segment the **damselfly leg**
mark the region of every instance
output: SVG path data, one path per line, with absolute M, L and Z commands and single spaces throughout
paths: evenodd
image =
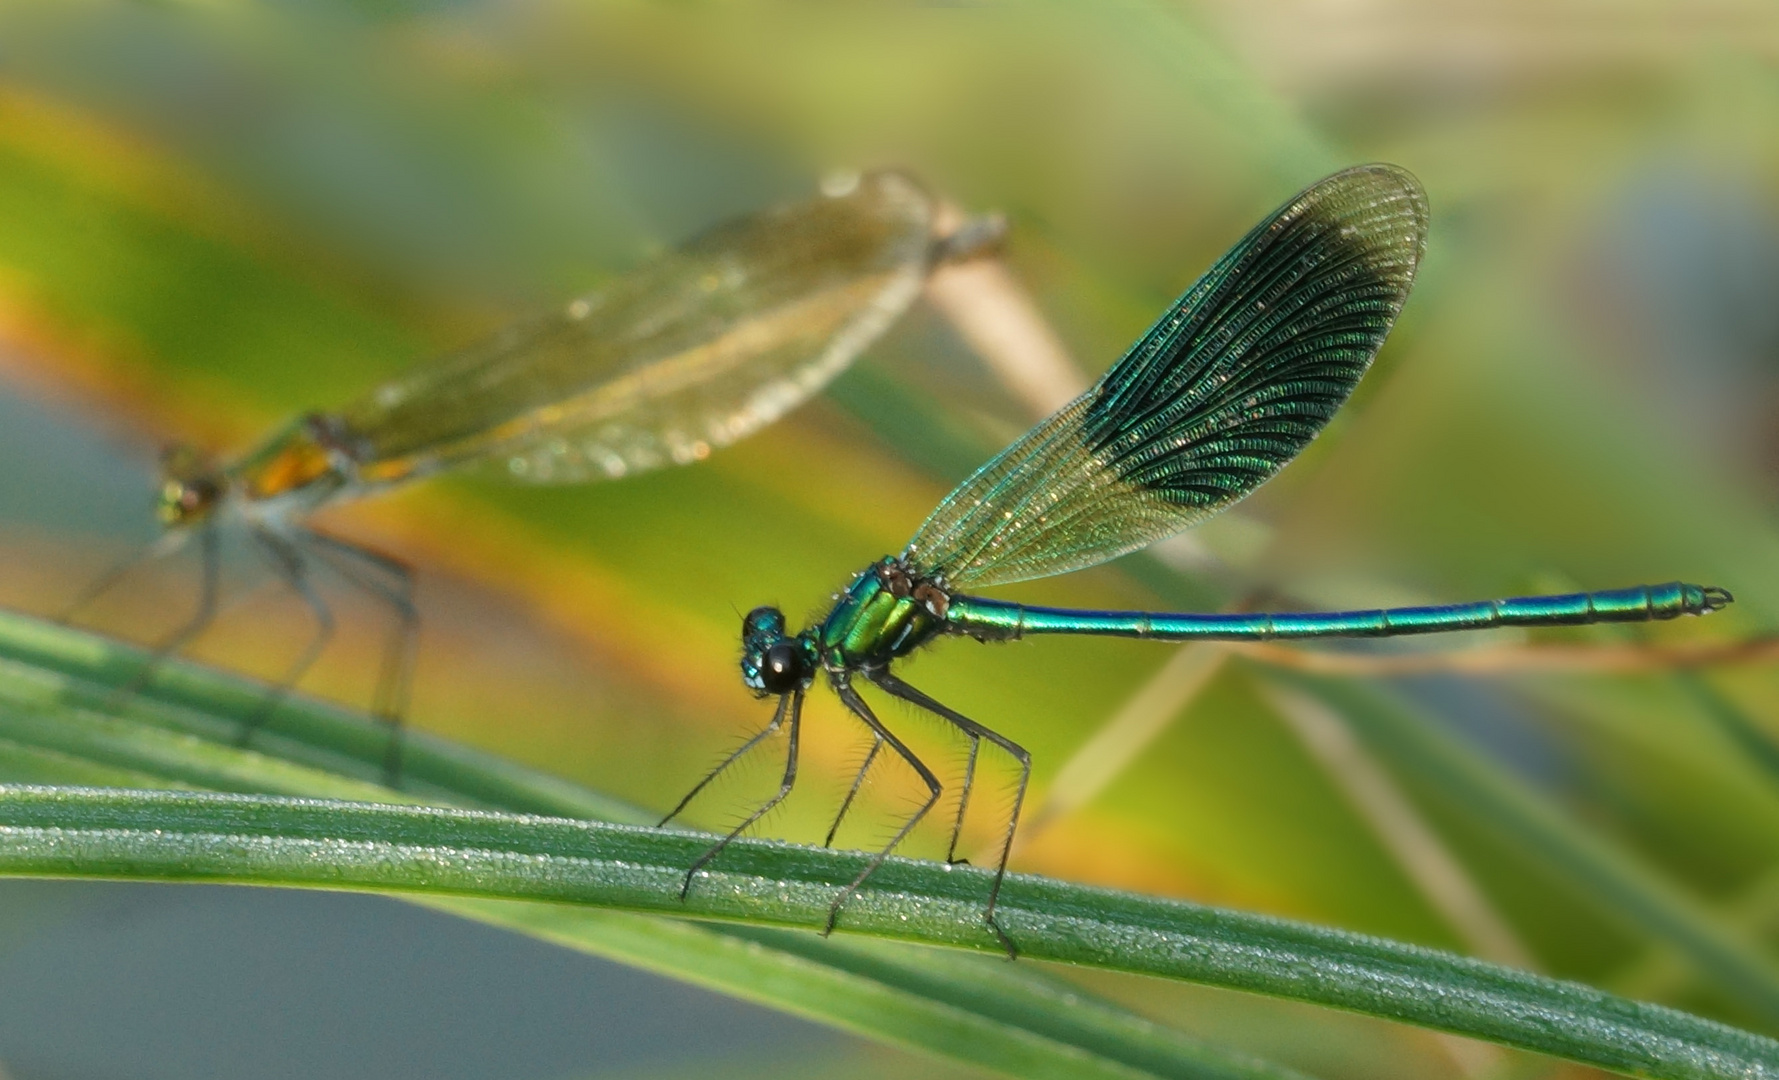
M 55 618 L 59 623 L 70 624 L 76 615 L 117 585 L 137 567 L 171 555 L 183 549 L 193 533 L 189 530 L 166 531 L 152 541 L 133 550 L 113 564 L 87 585 Z
M 415 577 L 411 566 L 393 556 L 304 527 L 297 527 L 292 534 L 304 549 L 357 588 L 388 606 L 395 616 L 386 641 L 371 710 L 390 729 L 384 764 L 385 783 L 392 788 L 398 786 L 401 772 L 402 726 L 408 709 L 419 630 L 419 614 L 414 601 Z
M 207 525 L 198 530 L 200 558 L 200 585 L 198 603 L 191 616 L 186 621 L 155 644 L 135 675 L 112 695 L 111 708 L 117 709 L 141 692 L 152 680 L 165 661 L 178 654 L 213 623 L 217 614 L 220 591 L 221 554 L 220 539 L 215 527 Z
M 824 847 L 832 846 L 834 838 L 846 817 L 853 803 L 863 787 L 871 768 L 884 745 L 884 740 L 873 732 L 873 742 L 862 761 L 831 825 L 823 842 Z
M 1020 773 L 984 915 L 986 921 L 1012 958 L 1017 955 L 1017 949 L 996 921 L 994 913 L 1031 773 L 1031 757 L 1028 751 L 1004 736 L 958 713 L 896 677 L 888 668 L 865 669 L 866 677 L 876 686 L 893 696 L 937 715 L 955 725 L 971 739 L 972 747 L 960 802 L 960 810 L 951 841 L 951 851 L 954 855 L 963 821 L 963 808 L 967 801 L 977 756 L 976 751 L 984 738 L 1000 747 L 1019 763 Z
M 674 808 L 657 823 L 656 828 L 663 827 L 675 818 L 710 784 L 763 741 L 775 734 L 781 727 L 787 715 L 788 694 L 781 696 L 772 719 L 766 726 L 747 739 L 706 774 L 680 801 Z
M 320 656 L 335 635 L 336 622 L 331 610 L 309 581 L 307 564 L 297 546 L 289 540 L 267 529 L 255 528 L 250 532 L 256 547 L 276 577 L 301 599 L 313 617 L 315 629 L 309 641 L 287 669 L 282 679 L 267 692 L 237 734 L 237 745 L 246 746 Z
M 767 726 L 731 754 L 700 782 L 660 824 L 664 825 L 682 810 L 698 792 L 729 766 L 785 724 L 788 715 L 786 764 L 779 790 L 749 814 L 727 834 L 698 857 L 687 870 L 680 892 L 681 900 L 685 898 L 697 873 L 712 861 L 729 844 L 783 801 L 793 788 L 797 769 L 800 732 L 800 721 L 804 690 L 798 689 L 781 696 L 773 719 Z
M 937 778 L 924 762 L 881 723 L 843 674 L 831 677 L 831 685 L 845 706 L 870 728 L 874 735 L 884 742 L 914 770 L 927 788 L 928 795 L 911 816 L 904 822 L 886 845 L 874 855 L 864 869 L 843 889 L 830 906 L 829 915 L 822 933 L 826 935 L 834 931 L 840 911 L 862 884 L 888 857 L 940 799 L 942 788 Z

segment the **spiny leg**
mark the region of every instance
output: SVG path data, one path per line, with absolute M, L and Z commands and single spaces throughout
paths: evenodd
M 65 624 L 70 623 L 76 614 L 114 587 L 136 567 L 170 555 L 180 550 L 191 536 L 189 528 L 165 532 L 154 540 L 133 550 L 112 565 L 91 582 L 55 617 L 55 621 Z
M 679 896 L 683 901 L 697 872 L 712 861 L 725 847 L 786 798 L 794 785 L 798 757 L 800 726 L 800 714 L 804 691 L 799 689 L 782 697 L 773 721 L 767 729 L 753 739 L 720 767 L 718 771 L 732 761 L 765 734 L 778 726 L 785 714 L 788 702 L 789 720 L 787 738 L 786 766 L 779 790 L 751 813 L 738 825 L 696 859 L 688 869 Z
M 384 762 L 385 785 L 398 787 L 401 769 L 401 727 L 408 708 L 419 628 L 419 616 L 414 600 L 414 574 L 411 566 L 394 557 L 303 527 L 295 533 L 304 546 L 353 585 L 383 601 L 397 614 L 384 650 L 371 710 L 391 729 Z M 384 582 L 361 572 L 364 566 L 389 577 Z M 345 560 L 354 560 L 361 568 L 355 569 Z
M 949 864 L 955 864 L 959 862 L 955 855 L 960 838 L 971 793 L 981 744 L 981 737 L 975 733 L 966 731 L 970 742 L 968 757 L 961 786 L 957 812 L 945 860 Z
M 885 860 L 939 800 L 943 788 L 932 771 L 876 718 L 865 702 L 843 677 L 832 678 L 833 688 L 844 704 L 915 770 L 928 789 L 928 797 L 900 828 L 885 847 L 874 855 L 868 864 L 839 894 L 830 907 L 829 916 L 822 932 L 825 937 L 834 930 L 841 908 L 858 890 L 862 884 Z
M 657 828 L 663 827 L 680 814 L 702 790 L 720 776 L 723 772 L 764 740 L 776 732 L 786 719 L 790 695 L 781 695 L 772 720 L 765 727 L 745 741 L 705 775 L 680 801 L 672 810 L 657 823 Z
M 190 618 L 155 645 L 134 677 L 113 693 L 111 703 L 113 708 L 117 708 L 143 690 L 166 660 L 180 652 L 211 625 L 216 615 L 220 590 L 220 539 L 214 525 L 204 525 L 199 533 L 201 562 L 199 603 Z
M 273 571 L 309 608 L 315 620 L 316 629 L 309 642 L 287 669 L 284 676 L 243 724 L 237 743 L 244 746 L 318 659 L 335 634 L 335 621 L 331 611 L 309 582 L 306 565 L 299 550 L 289 541 L 263 528 L 255 528 L 251 534 Z
M 884 744 L 884 740 L 873 731 L 873 744 L 865 756 L 823 842 L 823 847 L 831 847 L 834 839 L 856 797 L 862 789 L 868 773 Z
M 866 677 L 885 692 L 933 713 L 953 723 L 973 738 L 987 739 L 1003 749 L 1018 761 L 1021 772 L 985 912 L 985 919 L 1013 958 L 1018 950 L 996 921 L 994 912 L 1031 773 L 1031 758 L 1029 752 L 1009 739 L 938 702 L 896 677 L 885 667 L 865 671 Z

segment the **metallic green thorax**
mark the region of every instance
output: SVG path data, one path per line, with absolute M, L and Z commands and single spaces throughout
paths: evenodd
M 885 558 L 858 575 L 814 634 L 821 664 L 830 670 L 847 670 L 884 663 L 912 652 L 942 630 L 949 599 L 944 590 L 911 574 L 898 559 Z
M 783 614 L 775 607 L 756 608 L 744 618 L 741 669 L 745 685 L 759 693 L 785 693 L 808 684 L 817 672 L 823 670 L 840 682 L 854 671 L 884 671 L 892 660 L 907 655 L 946 629 L 945 615 L 951 602 L 947 592 L 931 580 L 918 577 L 899 559 L 887 557 L 858 574 L 819 624 L 791 637 Z

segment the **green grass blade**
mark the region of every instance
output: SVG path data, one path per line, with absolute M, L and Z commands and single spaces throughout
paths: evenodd
M 317 783 L 317 773 L 358 781 L 357 797 L 387 791 L 378 783 L 389 736 L 387 727 L 351 711 L 297 695 L 289 696 L 257 731 L 252 746 L 260 752 L 251 762 L 235 759 L 231 767 L 252 770 L 231 780 L 218 773 L 245 721 L 255 716 L 268 690 L 265 684 L 191 662 L 162 663 L 138 692 L 119 703 L 118 690 L 132 685 L 148 660 L 146 650 L 98 635 L 11 612 L 0 612 L 0 699 L 57 712 L 57 722 L 69 720 L 61 712 L 72 709 L 95 715 L 121 709 L 127 719 L 189 737 L 192 758 L 178 762 L 194 784 L 231 790 L 330 795 L 336 792 L 286 786 Z M 427 800 L 636 823 L 651 819 L 637 808 L 493 755 L 411 730 L 404 737 L 402 795 Z M 311 779 L 280 780 L 267 763 L 277 759 L 308 767 Z M 120 758 L 130 750 L 115 733 L 94 742 Z M 151 772 L 150 761 L 131 757 L 133 767 Z
M 1602 905 L 1606 913 L 1632 931 L 1664 943 L 1758 1014 L 1779 1021 L 1779 971 L 1759 941 L 1720 920 L 1705 903 L 1685 892 L 1635 856 L 1591 830 L 1483 756 L 1459 744 L 1433 720 L 1395 696 L 1348 681 L 1304 678 L 1275 673 L 1268 676 L 1301 685 L 1336 705 L 1370 743 L 1406 775 L 1413 775 L 1470 808 L 1474 818 L 1500 833 L 1516 850 L 1529 854 Z
M 860 868 L 864 855 L 764 841 L 739 841 L 679 899 L 682 874 L 710 842 L 707 835 L 480 811 L 200 793 L 13 787 L 0 789 L 0 874 L 221 882 L 529 900 L 807 929 L 823 926 L 831 899 Z M 1658 1006 L 1633 1002 L 1597 990 L 1418 947 L 1271 918 L 1014 874 L 1003 889 L 999 920 L 1028 957 L 1180 979 L 1368 1013 L 1638 1075 L 1669 1078 L 1779 1077 L 1779 1042 Z M 990 875 L 984 870 L 893 858 L 849 903 L 840 924 L 850 933 L 993 952 L 998 946 L 979 918 Z
M 882 1038 L 1026 1075 L 1040 1075 L 1030 1059 L 1034 1038 L 1053 1041 L 1057 1066 L 1082 1074 L 1095 1049 L 1111 1055 L 1109 1068 L 1136 1068 L 1152 1075 L 1277 1075 L 1157 1028 L 1150 1035 L 1159 1045 L 1143 1050 L 1129 1032 L 1143 1023 L 1113 1008 L 1080 1031 L 1070 1031 L 1080 1011 L 1056 1006 L 1047 987 L 1033 985 L 1024 966 L 953 955 L 976 970 L 938 978 L 932 957 L 910 958 L 878 949 L 864 967 L 858 941 L 841 943 L 763 926 L 676 924 L 620 912 L 429 895 L 428 900 L 608 956 L 650 967 Z M 225 746 L 257 704 L 262 686 L 196 665 L 169 665 L 131 705 L 125 721 L 88 712 L 139 671 L 141 652 L 105 639 L 16 616 L 0 617 L 0 702 L 0 739 L 50 741 L 54 726 L 29 715 L 38 708 L 74 729 L 96 726 L 117 736 L 66 734 L 32 750 L 56 762 L 94 762 L 80 755 L 102 745 L 116 784 L 163 769 L 167 751 L 150 736 L 185 740 L 210 771 L 177 779 L 209 787 L 226 775 L 233 790 L 296 790 L 313 781 L 316 793 L 369 795 L 383 750 L 381 728 L 349 712 L 299 698 L 275 717 L 257 754 Z M 1614 1058 L 1588 1042 L 1610 1028 L 1615 1010 L 1670 1018 L 1678 1014 L 1433 953 L 1337 934 L 1333 937 L 1427 957 L 1440 978 L 1414 967 L 1390 975 L 1402 957 L 1387 951 L 1362 980 L 1325 983 L 1315 964 L 1264 936 L 1239 944 L 1208 932 L 1161 946 L 1145 937 L 1096 958 L 1106 939 L 1084 938 L 1065 959 L 1181 977 L 1349 1008 L 1652 1075 L 1710 1076 L 1712 1071 L 1661 1071 L 1709 1042 L 1671 1041 L 1655 1065 L 1634 1055 Z M 636 822 L 642 812 L 494 757 L 420 736 L 409 754 L 417 792 L 436 800 Z M 805 882 L 804 915 L 824 913 L 827 900 L 859 856 L 827 853 L 841 868 Z M 974 918 L 980 885 L 952 898 L 957 931 L 976 946 L 990 945 Z M 1244 966 L 1243 948 L 1273 956 L 1272 966 Z M 1640 1047 L 1650 1036 L 1619 1031 L 1604 1038 Z M 702 849 L 703 840 L 683 835 L 640 833 Z M 1182 946 L 1193 962 L 1179 968 L 1163 961 Z M 1226 916 L 1256 926 L 1288 926 L 1249 916 Z M 19 779 L 58 779 L 45 765 Z M 1522 1001 L 1519 980 L 1530 980 L 1540 993 Z M 714 964 L 717 955 L 746 956 L 747 964 Z M 954 886 L 975 872 L 959 870 L 944 875 Z M 1074 911 L 1081 897 L 1069 892 L 1060 910 Z M 880 1008 L 884 994 L 902 1002 L 896 1010 Z M 1105 933 L 1133 930 L 1115 921 Z
M 1204 1044 L 1100 1001 L 1030 965 L 1015 965 L 954 952 L 911 949 L 898 943 L 835 939 L 763 927 L 732 927 L 716 935 L 707 924 L 564 906 L 458 898 L 427 899 L 429 906 L 508 927 L 573 948 L 677 977 L 867 1036 L 1024 1077 L 1176 1077 L 1209 1080 L 1290 1080 L 1303 1074 Z
M 651 820 L 643 811 L 471 748 L 411 732 L 407 756 L 410 791 L 392 792 L 376 784 L 387 732 L 364 717 L 299 696 L 283 705 L 247 750 L 231 745 L 265 694 L 265 686 L 198 665 L 169 663 L 119 716 L 97 711 L 139 672 L 144 655 L 139 649 L 65 627 L 0 612 L 0 779 L 18 782 L 147 787 L 191 787 L 389 801 L 401 798 L 636 822 Z M 413 897 L 429 904 L 838 1026 L 875 1039 L 1022 1077 L 1176 1078 L 1180 1080 L 1287 1080 L 1300 1074 L 1189 1038 L 1071 986 L 1063 990 L 1036 967 L 959 954 L 911 956 L 904 947 L 826 941 L 803 932 L 697 923 L 584 908 L 452 897 Z

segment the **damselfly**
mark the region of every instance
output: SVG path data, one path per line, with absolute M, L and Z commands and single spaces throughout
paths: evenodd
M 915 182 L 896 171 L 828 178 L 819 197 L 728 221 L 551 313 L 513 325 L 474 347 L 424 366 L 336 411 L 305 414 L 244 455 L 221 464 L 186 446 L 165 453 L 157 513 L 168 531 L 161 542 L 102 576 L 75 602 L 76 609 L 110 587 L 140 558 L 169 553 L 194 534 L 200 538 L 203 576 L 197 610 L 158 646 L 157 660 L 184 647 L 211 623 L 218 607 L 219 522 L 238 519 L 275 574 L 301 598 L 315 617 L 316 633 L 242 735 L 244 741 L 318 657 L 334 630 L 332 613 L 309 579 L 312 564 L 326 565 L 396 613 L 377 686 L 373 710 L 395 729 L 405 710 L 417 625 L 411 569 L 392 557 L 317 531 L 305 519 L 322 506 L 450 469 L 477 468 L 530 484 L 613 479 L 698 459 L 771 423 L 830 382 L 912 304 L 935 265 L 980 251 L 999 237 L 999 222 L 983 218 L 938 236 L 936 201 Z M 385 768 L 391 782 L 399 773 L 399 737 L 393 729 Z
M 846 901 L 939 801 L 943 787 L 933 771 L 878 718 L 854 686 L 855 676 L 952 724 L 970 744 L 946 861 L 954 861 L 982 743 L 990 742 L 1018 762 L 1019 778 L 983 913 L 1008 953 L 1016 951 L 993 914 L 1032 767 L 1021 745 L 924 694 L 894 674 L 895 662 L 944 635 L 1005 642 L 1036 634 L 1108 635 L 1171 642 L 1214 640 L 1245 642 L 1332 637 L 1381 637 L 1505 626 L 1543 626 L 1666 619 L 1715 611 L 1732 601 L 1723 589 L 1678 583 L 1578 594 L 1366 611 L 1214 614 L 1065 610 L 974 597 L 961 590 L 1059 574 L 1111 560 L 1202 521 L 1246 496 L 1299 454 L 1344 403 L 1373 359 L 1407 296 L 1424 247 L 1428 218 L 1425 195 L 1413 177 L 1396 167 L 1372 164 L 1332 175 L 1291 199 L 1222 256 L 1094 386 L 1008 447 L 942 500 L 900 555 L 884 557 L 858 574 L 819 623 L 793 635 L 778 608 L 758 607 L 743 618 L 741 670 L 748 688 L 779 699 L 770 724 L 717 766 L 662 822 L 674 818 L 705 785 L 769 735 L 786 730 L 787 760 L 778 791 L 692 864 L 681 895 L 722 848 L 788 795 L 795 781 L 801 707 L 810 684 L 820 675 L 871 734 L 872 743 L 835 820 L 835 829 L 885 749 L 903 761 L 925 787 L 921 802 L 832 904 L 826 928 L 831 931 Z

